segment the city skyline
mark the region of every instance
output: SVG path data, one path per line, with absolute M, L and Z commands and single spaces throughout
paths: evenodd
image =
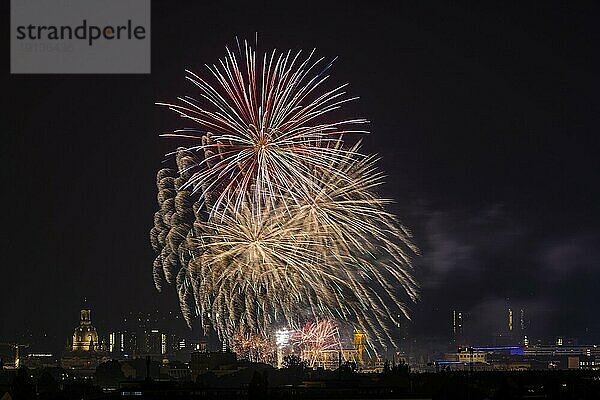
M 397 338 L 399 345 L 395 350 L 389 349 L 382 352 L 384 356 L 399 351 L 412 357 L 425 356 L 431 357 L 437 352 L 450 351 L 467 346 L 513 346 L 584 345 L 594 345 L 599 343 L 587 335 L 567 335 L 561 331 L 542 331 L 534 329 L 536 321 L 529 316 L 526 308 L 514 309 L 508 306 L 495 314 L 486 316 L 485 326 L 487 330 L 479 330 L 481 314 L 463 311 L 456 309 L 444 316 L 436 335 L 426 336 L 416 336 L 410 327 L 400 325 Z M 125 333 L 141 336 L 153 332 L 159 332 L 168 336 L 170 346 L 182 340 L 195 343 L 205 343 L 206 351 L 216 351 L 225 348 L 214 332 L 204 335 L 200 329 L 189 329 L 178 310 L 155 310 L 150 312 L 130 311 L 121 313 L 118 319 L 110 321 L 94 318 L 93 310 L 88 302 L 84 301 L 81 309 L 74 307 L 69 312 L 71 319 L 70 323 L 60 328 L 61 336 L 53 337 L 44 332 L 22 331 L 17 335 L 4 340 L 3 345 L 11 344 L 26 346 L 30 353 L 51 353 L 58 357 L 65 351 L 69 350 L 74 346 L 73 329 L 76 325 L 78 315 L 92 315 L 96 346 L 104 346 L 107 352 L 112 340 L 111 335 Z M 339 332 L 342 346 L 347 346 L 352 343 L 352 330 L 344 329 Z M 276 343 L 278 332 L 274 331 L 267 334 L 267 340 Z M 367 345 L 372 351 L 374 343 L 365 335 Z M 135 344 L 129 351 L 130 356 L 134 353 Z M 509 318 L 513 310 L 513 319 Z M 280 329 L 287 329 L 284 325 Z M 242 342 L 235 342 L 236 346 Z
M 233 349 L 218 340 L 214 334 L 200 337 L 187 331 L 174 332 L 168 321 L 179 316 L 128 312 L 121 320 L 120 324 L 98 329 L 91 308 L 82 308 L 79 315 L 80 319 L 62 348 L 56 349 L 35 337 L 13 342 L 0 342 L 0 362 L 5 370 L 26 367 L 39 372 L 46 368 L 62 368 L 66 373 L 82 377 L 98 376 L 114 362 L 126 368 L 136 365 L 138 377 L 145 362 L 160 363 L 172 379 L 196 379 L 213 368 L 217 369 L 222 361 L 227 365 L 241 363 L 242 369 L 269 365 L 281 369 L 289 368 L 289 357 L 296 357 L 309 369 L 337 370 L 344 363 L 351 363 L 356 371 L 366 374 L 386 372 L 386 365 L 408 365 L 411 372 L 438 372 L 442 369 L 456 371 L 474 368 L 478 371 L 569 370 L 597 370 L 600 363 L 595 360 L 600 354 L 600 345 L 563 336 L 538 338 L 529 334 L 530 322 L 523 307 L 516 313 L 509 307 L 498 322 L 505 326 L 488 339 L 474 339 L 469 330 L 473 316 L 455 309 L 448 324 L 450 333 L 441 343 L 404 341 L 394 350 L 377 354 L 377 341 L 373 342 L 362 330 L 341 330 L 334 320 L 319 320 L 296 330 L 284 328 L 269 333 L 266 338 L 258 337 L 236 338 Z M 214 367 L 202 367 L 206 361 Z

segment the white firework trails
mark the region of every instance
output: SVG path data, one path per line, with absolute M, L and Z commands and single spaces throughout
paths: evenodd
M 297 330 L 305 319 L 333 318 L 366 331 L 373 341 L 384 346 L 394 342 L 391 329 L 400 315 L 408 316 L 404 300 L 417 299 L 417 285 L 411 274 L 411 255 L 416 252 L 409 233 L 385 207 L 390 202 L 377 196 L 376 190 L 382 183 L 382 176 L 377 170 L 375 157 L 362 155 L 359 146 L 344 147 L 341 135 L 365 131 L 351 128 L 367 121 L 360 119 L 336 119 L 332 112 L 353 98 L 347 97 L 342 86 L 329 91 L 322 89 L 330 63 L 320 70 L 321 58 L 313 62 L 313 52 L 303 59 L 300 52 L 268 53 L 257 66 L 256 52 L 246 44 L 238 57 L 228 50 L 226 58 L 217 65 L 209 66 L 214 83 L 188 72 L 188 77 L 200 90 L 201 99 L 180 98 L 180 103 L 166 105 L 194 123 L 193 128 L 179 130 L 167 135 L 196 140 L 178 159 L 180 178 L 161 178 L 173 175 L 173 171 L 159 172 L 159 209 L 151 241 L 158 254 L 154 272 L 158 288 L 163 270 L 168 282 L 175 275 L 184 313 L 190 319 L 192 315 L 188 302 L 192 301 L 205 326 L 208 321 L 221 338 L 231 344 L 236 336 L 266 335 L 282 323 Z M 186 201 L 172 202 L 179 192 L 184 192 Z M 175 265 L 181 268 L 176 275 L 172 270 Z
M 347 96 L 343 85 L 323 93 L 318 92 L 329 77 L 326 73 L 331 64 L 316 72 L 324 58 L 313 60 L 314 51 L 302 59 L 302 52 L 265 53 L 260 64 L 256 64 L 256 52 L 245 43 L 242 65 L 235 54 L 227 49 L 227 57 L 218 64 L 207 67 L 217 83 L 213 84 L 188 70 L 187 78 L 199 88 L 201 101 L 186 97 L 179 98 L 181 104 L 164 104 L 184 117 L 195 122 L 200 129 L 174 132 L 170 136 L 196 138 L 209 132 L 211 138 L 194 147 L 207 155 L 200 165 L 201 169 L 188 183 L 207 198 L 215 198 L 210 210 L 214 213 L 233 201 L 235 210 L 241 209 L 243 199 L 252 193 L 250 200 L 255 207 L 260 207 L 283 195 L 293 195 L 294 199 L 308 198 L 307 190 L 315 185 L 309 178 L 314 167 L 324 168 L 334 160 L 352 157 L 350 152 L 332 144 L 337 144 L 341 134 L 367 132 L 353 127 L 368 122 L 363 119 L 349 119 L 337 120 L 328 116 L 346 102 L 356 99 Z

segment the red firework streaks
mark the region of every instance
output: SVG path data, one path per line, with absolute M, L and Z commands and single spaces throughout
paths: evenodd
M 343 85 L 319 94 L 319 90 L 329 78 L 327 72 L 332 63 L 323 64 L 323 58 L 314 59 L 314 50 L 305 56 L 302 52 L 265 53 L 261 60 L 245 41 L 239 56 L 227 48 L 227 56 L 217 64 L 208 67 L 215 84 L 189 71 L 187 78 L 200 89 L 201 98 L 179 97 L 180 104 L 161 103 L 197 125 L 200 129 L 184 129 L 165 135 L 198 140 L 198 145 L 191 149 L 204 151 L 208 155 L 199 167 L 201 171 L 193 176 L 188 183 L 209 199 L 211 193 L 218 192 L 212 206 L 211 213 L 232 204 L 237 211 L 250 192 L 253 204 L 260 208 L 271 203 L 273 198 L 295 192 L 299 198 L 310 199 L 310 189 L 315 187 L 308 174 L 315 168 L 326 168 L 333 162 L 352 158 L 352 153 L 337 146 L 343 134 L 367 132 L 355 126 L 368 122 L 363 119 L 332 119 L 322 117 L 338 109 L 344 104 L 357 98 L 347 96 Z M 200 140 L 204 134 L 208 140 Z
M 318 359 L 321 352 L 327 350 L 341 349 L 341 345 L 338 327 L 334 320 L 328 319 L 317 319 L 316 321 L 306 323 L 303 327 L 292 334 L 291 341 L 292 346 L 298 349 L 303 358 L 308 361 L 310 366 Z

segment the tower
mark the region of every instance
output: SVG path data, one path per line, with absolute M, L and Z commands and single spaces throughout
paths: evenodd
M 527 323 L 525 317 L 525 313 L 524 308 L 520 308 L 520 333 L 521 341 L 524 346 L 528 346 L 529 344 L 529 339 L 527 335 Z
M 462 338 L 464 325 L 464 315 L 463 311 L 453 310 L 452 323 L 452 329 L 453 339 L 455 343 L 459 341 L 460 338 Z
M 80 323 L 83 325 L 90 325 L 91 323 L 91 310 L 87 309 L 82 309 L 80 312 Z
M 524 333 L 525 331 L 525 313 L 523 308 L 521 308 L 520 311 L 520 327 L 521 333 Z
M 91 310 L 87 309 L 82 309 L 80 312 L 80 325 L 75 330 L 73 336 L 72 351 L 94 351 L 99 349 L 99 344 L 98 335 L 95 328 L 91 324 Z
M 358 358 L 360 363 L 364 363 L 364 356 L 363 356 L 365 348 L 366 342 L 366 335 L 363 330 L 357 329 L 354 333 L 354 346 L 358 353 Z

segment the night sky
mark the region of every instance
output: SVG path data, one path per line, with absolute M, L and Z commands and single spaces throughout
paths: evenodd
M 127 311 L 177 310 L 174 288 L 160 294 L 154 289 L 151 272 L 154 255 L 148 239 L 156 204 L 155 173 L 175 143 L 157 135 L 187 124 L 155 103 L 198 93 L 184 78 L 184 68 L 203 73 L 205 63 L 214 63 L 237 37 L 253 39 L 258 32 L 259 50 L 317 48 L 319 56 L 339 57 L 333 70 L 334 83 L 350 83 L 349 93 L 362 97 L 344 112 L 369 119 L 371 134 L 363 138 L 365 150 L 382 156 L 380 167 L 387 175 L 383 195 L 397 200 L 393 209 L 412 230 L 422 255 L 416 259 L 416 275 L 422 284 L 421 301 L 412 306 L 411 338 L 449 336 L 452 308 L 471 313 L 469 323 L 474 333 L 491 336 L 499 327 L 506 307 L 526 308 L 532 336 L 576 336 L 582 342 L 600 341 L 600 321 L 597 310 L 600 276 L 599 117 L 598 9 L 590 9 L 583 2 L 560 5 L 538 2 L 511 8 L 476 4 L 378 2 L 288 2 L 287 6 L 253 2 L 243 7 L 233 3 L 181 2 L 152 2 L 152 75 L 9 75 L 8 4 L 3 4 L 2 129 L 2 268 L 0 298 L 0 341 L 8 341 L 25 332 L 49 336 L 52 343 L 65 344 L 78 320 L 78 311 L 86 297 L 96 326 L 104 336 Z

